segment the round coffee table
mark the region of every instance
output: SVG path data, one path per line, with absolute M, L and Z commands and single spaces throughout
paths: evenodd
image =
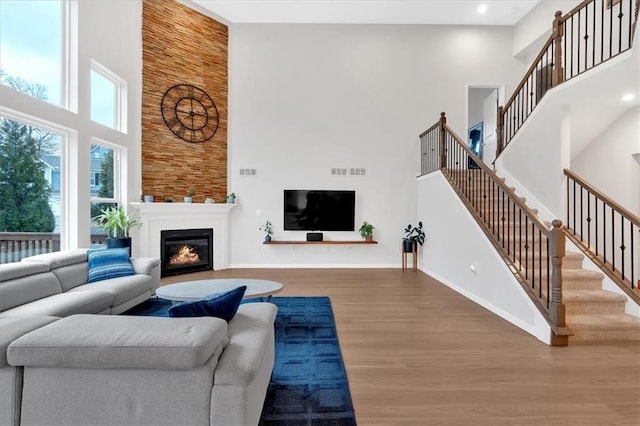
M 244 285 L 247 287 L 243 298 L 262 298 L 266 297 L 269 301 L 272 295 L 279 292 L 283 289 L 282 283 L 267 280 L 255 279 L 237 279 L 212 279 L 189 281 L 177 283 L 159 287 L 156 291 L 156 296 L 168 300 L 175 302 L 193 301 L 202 299 L 213 294 L 227 292 Z

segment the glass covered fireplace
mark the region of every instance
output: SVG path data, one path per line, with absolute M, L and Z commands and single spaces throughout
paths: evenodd
M 210 228 L 206 229 L 168 230 L 161 231 L 161 276 L 167 276 L 188 273 L 213 269 L 213 229 Z

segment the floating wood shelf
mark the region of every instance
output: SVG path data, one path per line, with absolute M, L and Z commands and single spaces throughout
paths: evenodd
M 314 244 L 378 244 L 378 242 L 376 241 L 352 240 L 354 241 L 331 240 L 325 241 L 314 241 L 292 240 L 289 241 L 285 240 L 273 240 L 271 241 L 264 241 L 263 244 L 268 245 L 291 245 Z

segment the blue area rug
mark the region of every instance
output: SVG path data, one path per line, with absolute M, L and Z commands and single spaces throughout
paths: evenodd
M 271 301 L 279 307 L 275 323 L 275 337 L 276 341 L 274 371 L 267 393 L 260 422 L 261 426 L 348 426 L 356 424 L 346 373 L 340 350 L 330 299 L 326 297 L 274 297 Z M 148 301 L 126 312 L 126 315 L 166 316 L 170 301 L 150 299 Z

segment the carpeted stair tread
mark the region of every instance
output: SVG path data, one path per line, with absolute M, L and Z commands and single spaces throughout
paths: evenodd
M 565 304 L 572 303 L 580 303 L 584 302 L 591 303 L 616 303 L 620 302 L 624 303 L 626 300 L 625 296 L 615 293 L 603 290 L 563 290 L 563 301 Z
M 579 269 L 563 268 L 562 270 L 563 274 L 563 278 L 576 279 L 583 279 L 587 280 L 589 279 L 600 280 L 600 281 L 604 278 L 604 274 L 600 272 L 596 271 L 589 270 L 583 269 Z
M 606 330 L 607 329 L 617 329 L 636 330 L 640 334 L 640 318 L 627 314 L 602 314 L 598 315 L 574 315 L 567 319 L 568 326 L 574 329 L 586 328 Z
M 640 318 L 626 314 L 590 314 L 588 315 L 576 315 L 567 317 L 567 324 L 571 329 L 574 334 L 570 338 L 570 342 L 593 343 L 603 342 L 640 341 Z

